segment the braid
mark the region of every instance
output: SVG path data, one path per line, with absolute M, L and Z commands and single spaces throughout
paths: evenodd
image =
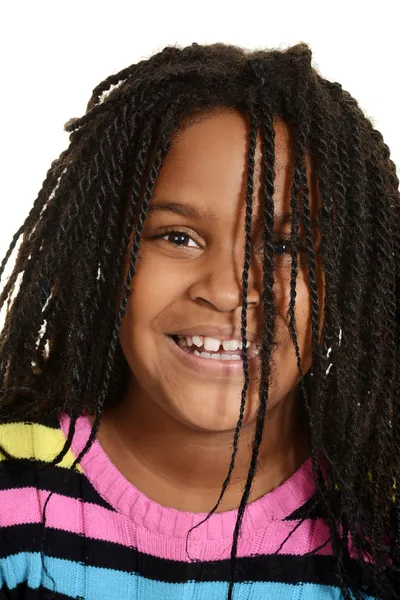
M 206 518 L 201 521 L 191 528 L 188 532 L 186 540 L 186 552 L 188 556 L 188 539 L 192 530 L 198 527 L 211 517 L 215 512 L 220 504 L 226 490 L 229 484 L 234 467 L 237 453 L 241 427 L 243 421 L 249 383 L 249 374 L 247 352 L 247 341 L 246 337 L 247 325 L 247 302 L 248 280 L 251 258 L 252 218 L 253 195 L 254 183 L 255 154 L 257 134 L 256 122 L 252 114 L 251 119 L 249 139 L 248 165 L 246 185 L 245 243 L 244 256 L 244 264 L 242 282 L 242 300 L 241 323 L 242 350 L 244 377 L 244 385 L 242 391 L 239 418 L 236 427 L 233 440 L 233 450 L 227 476 L 223 482 L 220 495 L 217 502 Z M 232 589 L 235 566 L 237 547 L 237 543 L 240 527 L 240 523 L 238 518 L 234 532 L 234 539 L 232 549 L 232 577 L 228 595 L 229 600 L 231 600 Z M 241 500 L 249 494 L 246 487 Z
M 241 323 L 242 353 L 244 380 L 239 419 L 234 438 L 234 449 L 228 476 L 232 472 L 236 455 L 240 430 L 243 420 L 249 381 L 246 332 L 247 328 L 247 304 L 248 282 L 251 260 L 252 232 L 252 209 L 254 184 L 255 154 L 257 135 L 257 122 L 251 113 L 250 122 L 248 165 L 246 188 L 245 240 L 244 262 L 242 282 L 242 300 Z M 228 593 L 228 600 L 232 599 L 234 579 L 235 579 L 237 547 L 242 521 L 255 473 L 259 447 L 263 430 L 264 420 L 259 424 L 260 416 L 257 420 L 255 439 L 248 476 L 238 511 L 238 517 L 235 525 L 231 555 L 231 578 Z M 263 412 L 261 406 L 258 411 L 258 415 Z M 257 434 L 260 427 L 261 433 Z
M 273 295 L 273 247 L 271 243 L 274 219 L 273 197 L 274 181 L 274 132 L 272 122 L 272 115 L 267 116 L 266 107 L 264 107 L 264 120 L 262 130 L 263 158 L 263 177 L 264 181 L 263 194 L 264 227 L 263 231 L 264 245 L 263 309 L 264 315 L 275 314 L 275 309 Z M 236 573 L 236 558 L 239 534 L 245 510 L 249 497 L 253 481 L 256 473 L 258 457 L 264 429 L 268 400 L 269 382 L 269 360 L 274 332 L 274 320 L 264 318 L 261 352 L 262 358 L 267 356 L 268 360 L 262 360 L 262 368 L 260 390 L 260 403 L 257 413 L 255 434 L 253 439 L 252 452 L 247 480 L 238 510 L 238 516 L 235 526 L 231 556 L 231 575 L 228 593 L 228 600 L 232 599 L 234 582 Z M 251 212 L 247 210 L 249 195 L 246 201 L 246 216 Z M 250 239 L 246 234 L 246 240 Z

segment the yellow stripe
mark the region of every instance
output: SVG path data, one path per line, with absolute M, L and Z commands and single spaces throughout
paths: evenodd
M 20 459 L 31 459 L 48 462 L 52 461 L 61 450 L 65 442 L 65 437 L 61 429 L 54 429 L 41 424 L 28 424 L 22 423 L 0 424 L 0 445 L 10 454 L 14 457 Z M 71 467 L 75 459 L 73 454 L 70 449 L 62 460 L 56 465 L 67 469 Z M 0 450 L 0 461 L 6 460 Z M 80 465 L 78 465 L 77 470 L 82 472 Z

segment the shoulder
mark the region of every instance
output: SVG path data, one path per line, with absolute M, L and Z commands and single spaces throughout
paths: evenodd
M 66 440 L 64 433 L 61 428 L 58 419 L 54 418 L 32 422 L 10 422 L 0 424 L 0 528 L 12 524 L 16 519 L 16 515 L 21 508 L 27 515 L 39 501 L 38 489 L 51 489 L 51 485 L 60 479 L 60 472 L 64 472 L 72 465 L 74 458 L 70 450 L 57 466 L 49 469 L 42 469 L 52 462 L 64 447 Z M 21 519 L 24 518 L 24 514 L 20 513 Z
M 24 422 L 20 421 L 16 422 L 9 422 L 0 424 L 0 463 L 11 459 L 27 461 L 31 461 L 50 462 L 57 454 L 63 446 L 65 442 L 65 437 L 58 420 L 55 416 L 54 418 L 42 419 L 35 421 Z

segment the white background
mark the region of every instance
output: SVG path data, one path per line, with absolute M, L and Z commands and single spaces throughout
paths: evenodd
M 24 219 L 37 195 L 50 164 L 68 144 L 68 134 L 63 131 L 63 125 L 69 118 L 83 115 L 93 87 L 109 75 L 171 44 L 209 43 L 220 41 L 252 48 L 284 47 L 302 41 L 309 43 L 313 52 L 314 64 L 325 78 L 341 83 L 359 102 L 362 108 L 382 133 L 392 152 L 393 161 L 400 166 L 399 70 L 398 65 L 399 54 L 397 0 L 348 1 L 273 0 L 220 1 L 136 0 L 129 1 L 57 0 L 7 0 L 0 7 L 1 125 L 0 144 L 1 170 L 0 222 L 0 261 L 6 251 L 13 235 Z

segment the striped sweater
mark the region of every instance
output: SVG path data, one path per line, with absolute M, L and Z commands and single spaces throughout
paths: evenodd
M 59 465 L 37 470 L 37 465 L 51 461 L 61 449 L 68 433 L 69 418 L 62 414 L 59 420 L 36 423 L 14 423 L 0 425 L 0 445 L 19 461 L 9 461 L 0 452 L 0 598 L 36 600 L 45 598 L 99 600 L 225 600 L 228 588 L 231 545 L 237 510 L 215 514 L 191 533 L 186 553 L 186 532 L 205 516 L 164 507 L 145 496 L 119 473 L 97 440 L 66 481 L 68 470 L 90 434 L 90 422 L 84 415 L 78 421 L 71 449 Z M 263 598 L 277 600 L 333 600 L 341 598 L 327 527 L 316 509 L 283 544 L 309 506 L 315 492 L 309 459 L 289 479 L 276 489 L 248 505 L 239 542 L 236 581 L 234 591 L 234 600 L 258 600 Z M 41 525 L 43 506 L 50 492 L 55 489 L 47 505 L 44 544 Z M 354 580 L 363 576 L 354 562 Z M 315 556 L 308 554 L 321 545 Z

